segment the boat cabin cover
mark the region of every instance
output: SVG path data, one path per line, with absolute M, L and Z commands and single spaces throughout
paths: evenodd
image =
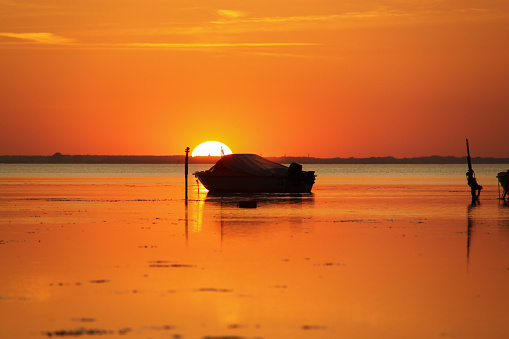
M 207 171 L 211 172 L 230 171 L 245 173 L 255 176 L 274 176 L 285 175 L 288 171 L 288 167 L 271 161 L 255 154 L 231 154 L 224 156 L 212 167 Z

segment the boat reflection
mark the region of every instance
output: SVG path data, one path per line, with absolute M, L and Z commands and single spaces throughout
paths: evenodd
M 312 217 L 315 202 L 313 193 L 299 194 L 276 194 L 272 193 L 242 194 L 215 194 L 209 192 L 197 199 L 190 200 L 189 209 L 185 214 L 186 236 L 187 242 L 191 236 L 196 242 L 197 237 L 211 240 L 219 236 L 221 245 L 225 237 L 243 237 L 268 238 L 279 232 L 301 232 L 308 228 L 306 221 Z M 256 201 L 256 208 L 239 208 L 239 201 Z
M 272 205 L 276 205 L 278 207 L 291 206 L 295 207 L 295 205 L 309 206 L 310 204 L 314 204 L 314 197 L 313 193 L 306 193 L 302 194 L 298 193 L 290 194 L 265 193 L 253 194 L 218 194 L 209 192 L 206 197 L 205 203 L 212 206 L 217 205 L 224 207 L 239 207 L 239 202 L 246 201 L 256 201 L 256 207 L 276 207 Z
M 502 226 L 509 228 L 509 201 L 505 200 L 500 200 L 499 205 L 498 212 L 499 216 L 498 214 L 499 225 Z

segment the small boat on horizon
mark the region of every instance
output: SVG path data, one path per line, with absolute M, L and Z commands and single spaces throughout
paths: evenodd
M 302 165 L 297 163 L 293 163 L 288 166 L 276 163 L 255 154 L 230 154 L 221 157 L 209 170 L 193 172 L 193 175 L 212 193 L 220 192 L 235 193 L 310 193 L 315 180 L 315 171 L 302 171 Z
M 503 194 L 501 199 L 505 199 L 506 196 L 509 192 L 509 170 L 508 170 L 504 172 L 499 172 L 497 175 L 498 181 L 500 186 L 498 187 L 502 186 L 503 190 Z M 499 198 L 500 196 L 500 189 L 499 191 Z

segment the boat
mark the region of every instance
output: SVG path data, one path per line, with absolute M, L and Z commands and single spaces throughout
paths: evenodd
M 506 195 L 508 195 L 509 193 L 509 170 L 508 170 L 504 172 L 499 172 L 497 175 L 498 180 L 499 184 L 499 198 L 500 196 L 500 186 L 501 186 L 503 190 L 503 194 L 501 199 L 505 199 Z
M 301 165 L 295 162 L 287 166 L 271 161 L 255 154 L 230 154 L 222 156 L 210 169 L 203 171 L 196 171 L 193 174 L 203 185 L 209 192 L 216 193 L 221 193 L 225 192 L 232 193 L 310 193 L 315 180 L 315 176 L 314 171 L 303 171 Z

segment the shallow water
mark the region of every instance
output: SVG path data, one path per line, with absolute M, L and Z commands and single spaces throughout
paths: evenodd
M 403 171 L 401 175 L 325 175 L 326 168 L 320 171 L 312 195 L 211 196 L 189 176 L 189 197 L 186 205 L 183 178 L 174 175 L 108 174 L 104 172 L 53 174 L 1 175 L 0 184 L 0 338 L 64 337 L 101 335 L 143 338 L 503 338 L 509 331 L 506 319 L 509 309 L 509 207 L 499 200 L 496 182 L 479 181 L 484 187 L 479 205 L 471 206 L 469 189 L 464 180 L 448 175 L 417 175 Z M 257 209 L 237 208 L 239 200 L 256 199 Z

